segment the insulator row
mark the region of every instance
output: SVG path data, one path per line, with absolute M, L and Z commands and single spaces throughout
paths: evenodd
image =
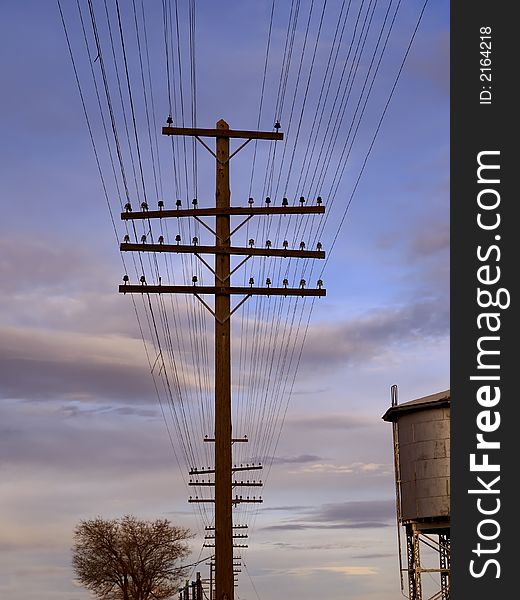
M 236 495 L 233 499 L 232 497 L 232 503 L 247 502 L 259 502 L 259 503 L 263 502 L 262 498 L 261 496 L 255 497 L 257 496 L 251 496 L 253 497 L 247 496 L 245 497 Z
M 149 204 L 145 201 L 140 204 L 141 211 L 145 212 L 149 210 Z M 132 212 L 132 206 L 130 202 L 127 202 L 124 207 L 125 212 Z M 157 204 L 159 210 L 163 210 L 165 207 L 164 200 L 159 200 Z M 175 203 L 176 209 L 180 209 L 182 205 L 182 201 L 178 198 Z M 191 203 L 196 209 L 198 205 L 198 198 L 194 198 Z
M 282 206 L 289 206 L 289 201 L 287 197 L 283 197 L 281 203 Z M 303 206 L 307 201 L 304 196 L 299 196 L 299 203 Z M 316 198 L 316 204 L 320 206 L 323 202 L 321 195 Z M 267 196 L 264 201 L 266 205 L 270 205 L 272 202 L 271 197 Z M 248 197 L 248 203 L 251 207 L 255 201 L 253 197 Z
M 305 288 L 307 283 L 305 279 L 301 279 L 299 283 L 299 288 Z M 287 288 L 289 284 L 289 280 L 285 277 L 282 281 L 282 287 Z M 265 285 L 269 288 L 272 284 L 272 280 L 268 277 L 265 281 Z M 249 286 L 253 288 L 255 281 L 253 277 L 249 277 Z M 317 286 L 320 290 L 323 286 L 323 280 L 319 279 L 317 282 Z
M 306 288 L 307 283 L 305 279 L 301 279 L 298 286 L 302 289 Z M 323 286 L 323 279 L 318 279 L 316 284 L 318 289 L 321 289 Z M 288 288 L 289 282 L 287 278 L 283 278 L 282 285 L 284 288 Z M 125 285 L 129 284 L 129 276 L 125 274 L 122 279 Z M 272 280 L 268 277 L 265 281 L 265 285 L 269 288 L 272 284 Z M 146 279 L 143 274 L 138 281 L 142 284 L 146 284 Z M 194 285 L 198 282 L 198 278 L 195 274 L 192 278 L 192 282 Z M 254 285 L 254 279 L 252 276 L 249 280 L 249 286 L 252 288 Z M 159 285 L 161 285 L 161 277 L 159 277 Z
M 251 248 L 255 246 L 255 240 L 252 238 L 248 240 L 248 244 Z M 281 243 L 284 249 L 288 249 L 289 245 L 289 241 L 285 240 Z M 305 242 L 301 241 L 299 245 L 299 250 L 304 250 L 306 246 Z M 272 247 L 272 241 L 268 239 L 265 243 L 265 247 L 270 248 Z M 321 242 L 318 242 L 316 246 L 318 250 L 321 250 L 323 246 Z
M 148 202 L 144 201 L 140 204 L 141 211 L 145 212 L 149 210 L 149 206 Z M 125 212 L 132 212 L 132 206 L 130 202 L 127 202 L 124 207 Z M 157 204 L 159 210 L 164 210 L 165 205 L 163 200 L 159 200 Z M 283 197 L 281 203 L 282 206 L 289 206 L 289 201 L 287 197 Z M 264 203 L 268 206 L 272 203 L 272 198 L 268 196 L 264 199 Z M 303 195 L 299 197 L 299 202 L 302 207 L 307 201 Z M 182 205 L 182 200 L 178 199 L 175 202 L 176 209 L 180 209 Z M 321 195 L 316 198 L 316 204 L 320 206 L 323 202 Z M 194 198 L 191 203 L 195 209 L 198 205 L 198 199 Z M 254 198 L 250 197 L 248 199 L 248 203 L 251 207 L 254 203 Z
M 240 535 L 234 534 L 232 537 L 236 539 L 247 539 L 249 536 L 246 534 L 238 534 Z M 206 540 L 214 540 L 216 536 L 212 535 L 205 535 L 204 538 Z
M 196 246 L 199 244 L 199 238 L 196 236 L 194 236 L 191 241 L 191 245 Z M 131 243 L 131 238 L 127 233 L 122 240 L 126 243 Z M 299 249 L 303 251 L 307 247 L 304 241 L 299 242 Z M 252 238 L 248 240 L 248 246 L 252 248 L 255 246 L 255 240 Z M 181 243 L 182 239 L 180 234 L 176 234 L 175 239 L 178 245 Z M 272 241 L 268 239 L 265 243 L 265 248 L 272 248 Z M 289 243 L 286 239 L 282 243 L 283 249 L 289 249 Z M 164 236 L 158 236 L 158 244 L 165 244 Z M 143 244 L 147 243 L 147 236 L 142 234 L 140 240 Z M 321 242 L 317 242 L 316 247 L 318 251 L 322 250 L 323 246 Z
M 246 470 L 251 468 L 256 469 L 262 469 L 262 463 L 256 463 L 241 463 L 240 465 L 234 464 L 232 468 L 236 470 L 242 469 Z M 208 466 L 209 467 L 196 468 L 198 467 L 191 467 L 190 474 L 195 474 L 213 473 L 214 469 Z
M 252 480 L 247 479 L 244 481 L 235 481 L 234 480 L 233 485 L 241 484 L 246 486 L 249 485 L 255 485 L 253 486 L 260 485 L 264 485 L 260 479 L 258 481 L 255 479 L 250 479 Z
M 248 525 L 244 524 L 240 524 L 234 525 L 233 523 L 232 528 L 235 529 L 248 529 Z M 205 526 L 205 530 L 210 531 L 210 530 L 213 531 L 215 530 L 215 527 L 207 526 Z
M 262 496 L 239 496 L 237 495 L 231 499 L 232 503 L 245 502 L 262 502 Z M 189 502 L 215 502 L 214 498 L 199 498 L 199 496 L 189 496 Z
M 263 486 L 262 480 L 246 480 L 244 481 L 233 481 L 232 484 L 234 486 L 240 485 L 248 487 L 248 485 L 253 486 Z M 209 479 L 207 480 L 202 479 L 202 480 L 197 479 L 195 480 L 191 479 L 188 483 L 191 485 L 214 485 L 215 482 Z
M 248 525 L 234 525 L 233 523 L 232 528 L 235 529 L 248 529 Z M 209 526 L 205 526 L 205 528 L 203 528 L 207 531 L 215 531 L 215 527 Z M 240 560 L 237 556 L 236 560 Z M 240 565 L 236 565 L 234 566 L 238 566 Z

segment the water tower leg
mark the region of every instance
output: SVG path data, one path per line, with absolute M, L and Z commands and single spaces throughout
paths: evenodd
M 420 547 L 419 532 L 411 525 L 406 526 L 407 547 L 408 569 L 409 595 L 409 600 L 422 600 L 421 572 L 420 567 Z
M 450 537 L 448 532 L 444 534 L 439 534 L 439 556 L 441 576 L 441 600 L 449 600 L 450 596 Z

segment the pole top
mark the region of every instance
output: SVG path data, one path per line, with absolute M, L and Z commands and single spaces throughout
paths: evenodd
M 216 124 L 216 127 L 219 129 L 229 129 L 229 125 L 228 124 L 224 119 L 220 119 Z

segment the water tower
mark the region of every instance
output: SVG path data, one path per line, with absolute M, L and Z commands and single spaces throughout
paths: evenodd
M 450 592 L 450 390 L 437 393 L 401 404 L 398 403 L 397 385 L 391 387 L 391 406 L 381 418 L 392 423 L 393 435 L 400 574 L 402 591 L 404 591 L 403 573 L 408 572 L 408 597 L 412 600 L 423 600 L 422 574 L 426 573 L 438 583 L 438 588 L 434 594 L 428 596 L 430 600 L 449 600 Z M 403 568 L 401 541 L 401 527 L 405 530 L 406 540 L 407 568 Z M 425 565 L 422 560 L 422 550 L 436 559 L 433 565 Z

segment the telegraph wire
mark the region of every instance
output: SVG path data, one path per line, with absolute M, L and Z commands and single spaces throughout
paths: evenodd
M 119 140 L 112 102 L 111 100 L 103 55 L 97 29 L 91 0 L 88 0 L 89 8 L 98 57 L 102 75 L 105 94 L 107 101 L 113 134 L 124 187 L 126 199 L 128 203 L 131 202 L 128 183 L 125 170 L 122 152 Z
M 269 147 L 261 200 L 272 194 L 273 203 L 279 202 L 278 189 L 282 185 L 285 197 L 292 181 L 297 178 L 293 205 L 300 193 L 310 200 L 316 196 L 306 191 L 328 187 L 327 216 L 321 220 L 314 239 L 324 234 L 328 219 L 334 218 L 333 206 L 371 95 L 401 1 L 398 4 L 381 51 L 380 46 L 393 0 L 389 4 L 363 84 L 357 79 L 377 6 L 370 0 L 360 32 L 357 28 L 365 3 L 361 2 L 353 37 L 332 105 L 329 95 L 335 89 L 336 65 L 351 5 L 342 3 L 315 110 L 311 114 L 307 94 L 316 88 L 315 63 L 327 4 L 324 0 L 318 20 L 314 19 L 314 0 L 310 4 L 298 66 L 293 63 L 298 22 L 303 13 L 300 0 L 292 0 L 274 113 L 277 120 L 289 113 L 284 128 L 291 143 L 289 162 L 285 164 L 287 143 L 281 156 L 276 153 L 276 143 Z M 295 299 L 287 302 L 257 297 L 248 301 L 242 311 L 240 325 L 240 351 L 236 416 L 245 433 L 251 435 L 249 445 L 238 446 L 237 457 L 249 452 L 269 457 L 268 476 L 271 469 L 295 383 L 314 305 Z M 147 358 L 172 447 L 174 443 L 162 401 L 163 393 L 167 399 L 172 424 L 181 432 L 178 440 L 187 462 L 200 461 L 200 441 L 192 436 L 211 426 L 209 392 L 209 355 L 206 332 L 209 318 L 202 306 L 194 302 L 183 303 L 188 328 L 171 300 L 169 307 L 161 296 L 154 304 L 148 295 L 147 306 L 143 297 L 144 314 L 152 335 L 149 350 L 135 301 L 132 297 Z M 181 50 L 181 21 L 177 0 L 173 9 L 171 2 L 162 1 L 167 80 L 167 91 L 170 114 L 185 124 L 186 89 L 190 87 L 191 123 L 195 127 L 197 120 L 196 14 L 193 0 L 187 5 L 188 21 L 189 70 L 185 78 Z M 141 0 L 141 20 L 134 0 L 132 4 L 153 178 L 157 198 L 163 196 L 158 136 L 151 133 L 151 120 L 156 116 L 144 4 Z M 117 193 L 121 206 L 120 179 L 128 203 L 131 196 L 123 152 L 92 0 L 87 0 L 121 176 L 117 175 L 79 3 L 78 7 Z M 122 14 L 117 0 L 115 6 L 133 130 L 133 141 L 124 121 L 137 198 L 143 193 L 145 203 L 150 182 L 144 175 L 148 149 L 139 135 L 135 89 L 130 77 L 130 47 L 124 35 Z M 193 141 L 191 161 L 185 143 L 175 145 L 172 136 L 173 182 L 177 197 L 190 201 L 190 188 L 195 198 L 198 194 L 197 144 Z M 320 277 L 327 266 L 376 140 L 427 4 L 426 0 L 350 195 L 332 239 Z M 292 279 L 314 272 L 315 260 L 296 266 L 297 261 L 277 259 L 267 271 L 267 260 L 253 258 L 243 271 L 263 284 L 267 276 L 278 279 L 284 274 Z M 274 231 L 269 217 L 257 223 L 255 243 L 263 245 L 269 239 L 279 240 L 283 223 L 294 244 L 306 239 L 309 217 L 278 222 Z M 81 86 L 61 5 L 57 0 L 83 108 L 115 235 L 118 237 L 107 186 Z M 273 40 L 272 35 L 275 4 L 272 0 L 259 102 L 258 125 L 263 115 Z M 165 267 L 168 280 L 175 278 L 175 267 L 171 256 L 163 256 L 159 263 L 156 254 L 148 256 L 147 272 L 159 280 Z M 104 4 L 123 116 L 127 113 L 106 0 Z M 200 263 L 180 255 L 181 269 L 185 280 L 196 273 L 202 282 L 205 273 Z M 355 104 L 340 159 L 331 160 L 339 135 L 344 136 L 346 109 Z M 300 169 L 296 169 L 301 131 L 310 116 L 314 116 Z M 198 225 L 190 221 L 178 224 L 183 237 L 191 238 L 192 226 L 199 238 Z M 257 159 L 256 141 L 248 190 L 252 193 Z M 154 240 L 154 231 L 150 222 L 143 221 L 143 234 Z M 306 48 L 312 25 L 317 25 L 313 50 Z M 312 171 L 314 153 L 323 134 L 321 149 Z M 202 521 L 209 519 L 205 506 L 198 505 Z M 189 339 L 191 346 L 191 375 L 187 347 L 181 347 Z M 174 28 L 177 34 L 176 47 L 177 79 L 174 59 Z M 286 106 L 287 95 L 293 92 L 292 103 Z M 352 59 L 346 82 L 344 78 L 351 55 Z M 208 461 L 209 444 L 202 447 Z M 156 378 L 160 378 L 164 391 L 159 389 Z M 249 224 L 245 230 L 247 239 L 250 234 Z M 143 275 L 145 269 L 138 253 Z M 141 176 L 138 184 L 136 166 Z M 291 85 L 291 74 L 297 79 Z
M 175 19 L 177 39 L 177 59 L 179 74 L 179 85 L 180 103 L 181 125 L 185 127 L 184 104 L 183 81 L 182 69 L 181 50 L 181 43 L 177 0 L 175 0 Z M 188 179 L 187 153 L 186 148 L 186 139 L 184 135 L 182 138 L 185 174 L 186 196 L 187 202 L 190 196 L 189 192 Z M 170 19 L 170 35 L 172 35 L 171 30 L 172 25 Z M 188 228 L 190 227 L 190 223 L 188 220 Z M 191 235 L 191 230 L 189 229 L 190 237 Z M 189 259 L 192 259 L 191 255 Z
M 79 0 L 77 0 L 77 7 L 84 41 L 93 82 L 98 106 L 100 113 L 103 130 L 108 152 L 116 189 L 121 209 L 124 207 L 121 199 L 121 194 L 112 152 L 105 118 L 102 106 L 101 100 L 93 66 L 92 56 L 90 50 L 86 31 L 81 6 Z M 106 186 L 104 186 L 105 190 L 105 194 L 109 209 L 114 232 L 117 240 L 118 237 L 113 214 L 106 190 Z M 93 138 L 88 117 L 82 97 L 83 106 L 92 141 Z M 78 88 L 81 89 L 79 86 L 79 80 L 77 80 Z M 99 164 L 99 171 L 101 176 L 101 169 Z M 128 227 L 126 229 L 128 233 Z M 104 182 L 102 177 L 102 182 Z
M 387 7 L 383 23 L 380 29 L 376 44 L 372 54 L 369 66 L 361 89 L 350 125 L 346 134 L 343 149 L 337 164 L 330 190 L 326 196 L 328 199 L 328 214 L 321 218 L 313 240 L 313 245 L 321 237 L 323 230 L 332 211 L 336 195 L 332 193 L 342 162 L 346 164 L 348 160 L 364 115 L 366 106 L 371 95 L 372 89 L 377 76 L 382 59 L 385 53 L 388 41 L 402 0 L 399 0 L 396 7 L 375 69 L 372 71 L 373 64 L 376 57 L 383 34 L 393 2 L 393 0 L 390 0 Z M 327 168 L 320 176 L 315 190 L 319 190 L 325 179 L 325 176 L 329 169 Z M 358 118 L 358 113 L 368 81 L 372 74 L 372 79 Z M 335 147 L 339 131 L 339 126 L 332 142 L 331 147 Z M 304 231 L 306 234 L 309 219 L 306 219 L 304 227 Z M 357 122 L 352 137 L 350 136 L 357 118 Z M 344 156 L 348 145 L 348 152 L 344 159 Z
M 327 0 L 324 0 L 323 7 L 321 14 L 317 33 L 311 60 L 307 81 L 305 88 L 303 100 L 296 133 L 294 140 L 293 148 L 287 174 L 287 178 L 285 183 L 283 195 L 286 196 L 289 184 L 290 177 L 295 155 L 306 105 L 309 89 L 309 87 L 314 67 L 317 49 L 320 39 L 324 16 L 327 4 Z M 305 50 L 305 45 L 302 54 L 302 60 Z M 312 4 L 311 6 L 311 14 L 312 12 Z M 309 22 L 310 20 L 310 14 L 309 16 Z
M 146 189 L 144 177 L 142 158 L 137 130 L 135 109 L 128 68 L 127 54 L 126 52 L 121 17 L 118 0 L 116 0 L 116 5 L 120 37 L 121 44 L 123 55 L 128 92 L 130 102 L 133 126 L 138 156 L 140 172 L 145 200 L 146 202 Z M 156 320 L 154 316 L 153 309 L 151 302 L 149 300 L 149 307 L 156 336 L 156 341 L 162 355 L 162 353 L 159 335 L 157 331 Z M 182 418 L 186 428 L 187 419 L 188 417 L 185 411 L 182 393 L 179 386 L 178 393 L 181 404 Z M 185 433 L 192 458 L 193 463 L 196 459 L 190 437 L 190 433 L 187 429 Z M 166 369 L 164 369 L 164 375 L 168 392 L 171 398 L 171 388 Z M 166 323 L 167 318 L 164 314 L 161 319 L 165 333 L 165 338 L 168 339 L 168 335 L 166 332 Z M 137 33 L 138 48 L 140 57 L 141 72 L 143 72 L 139 37 L 138 30 Z M 145 88 L 143 90 L 145 99 L 145 106 L 147 106 Z M 158 270 L 158 266 L 154 257 L 155 266 Z M 191 410 L 188 414 L 191 422 Z M 144 88 L 144 74 L 143 76 L 143 88 Z
M 150 303 L 150 309 L 152 321 L 155 325 L 155 318 L 153 315 L 153 309 Z M 171 393 L 171 389 L 169 387 L 169 383 L 167 382 L 166 386 L 167 386 L 169 393 Z M 192 455 L 191 461 L 192 463 L 196 461 L 195 460 Z M 183 417 L 185 420 L 186 416 L 183 409 Z M 193 448 L 192 451 L 187 454 L 187 457 L 189 454 L 193 454 Z M 158 339 L 158 335 L 156 332 L 157 337 Z
M 182 126 L 185 126 L 183 81 L 181 51 L 181 42 L 179 20 L 178 2 L 175 0 L 175 28 L 177 36 L 177 59 L 179 75 L 180 110 Z M 198 332 L 196 314 L 197 308 L 199 311 L 201 307 L 195 306 L 195 299 L 188 300 L 189 312 L 189 320 L 193 327 L 190 327 L 190 341 L 194 352 L 194 356 L 198 356 L 198 348 L 196 344 L 196 338 L 200 336 L 192 335 L 192 329 Z M 187 158 L 186 139 L 183 135 L 182 141 L 185 173 L 185 180 L 187 199 L 189 198 L 188 171 Z M 192 273 L 195 271 L 198 277 L 203 277 L 198 264 L 194 268 L 193 257 L 190 253 L 189 262 Z M 191 228 L 191 220 L 188 220 L 188 234 L 190 238 L 192 237 Z M 172 35 L 172 26 L 170 17 L 170 35 Z M 195 230 L 198 238 L 198 228 L 196 225 Z M 196 373 L 200 376 L 198 368 Z
M 312 151 L 307 166 L 303 183 L 305 189 L 308 176 L 313 162 L 315 166 L 311 181 L 315 181 L 317 168 L 320 161 L 324 146 L 332 121 L 332 117 L 334 113 L 334 108 L 338 105 L 337 102 L 347 67 L 357 35 L 359 23 L 365 0 L 362 0 L 359 7 L 356 18 L 346 57 L 342 68 L 339 82 L 337 86 L 336 94 L 331 104 L 331 111 L 323 136 L 323 140 L 321 144 L 321 149 L 319 150 L 317 159 L 314 158 L 315 149 L 318 147 L 318 144 L 313 144 Z M 322 121 L 326 103 L 325 101 L 319 118 L 320 124 L 316 133 L 316 138 L 318 138 L 318 132 L 322 127 Z M 326 95 L 328 97 L 331 81 L 332 83 L 332 75 L 328 85 Z
M 322 25 L 327 2 L 324 1 L 320 18 L 309 71 L 305 88 L 303 100 L 291 157 L 283 196 L 285 196 L 287 192 L 289 180 L 294 159 L 307 99 L 310 83 L 312 76 L 317 49 L 319 44 Z M 288 133 L 290 128 L 301 75 L 303 62 L 305 55 L 306 46 L 314 4 L 312 1 L 310 8 L 299 66 L 296 81 L 296 85 L 288 123 L 287 131 Z M 275 197 L 277 196 L 280 179 L 282 172 L 284 159 L 287 146 L 284 146 L 282 157 L 279 168 L 279 172 L 275 192 Z M 276 236 L 278 239 L 281 223 L 279 220 Z M 266 362 L 268 357 L 262 351 L 262 356 Z M 268 342 L 264 340 L 264 347 L 269 348 Z M 281 259 L 279 259 L 279 266 L 278 273 L 280 273 Z M 270 312 L 264 321 L 269 321 Z M 272 366 L 268 367 L 270 373 L 272 370 Z M 274 353 L 271 358 L 271 363 L 274 359 Z M 271 303 L 269 303 L 268 311 L 270 311 Z
M 337 131 L 340 127 L 347 108 L 361 58 L 372 22 L 375 14 L 376 2 L 370 0 L 367 10 L 364 16 L 361 28 L 354 51 L 352 62 L 336 115 L 333 117 L 334 112 L 332 112 L 319 154 L 318 160 L 316 162 L 311 180 L 315 182 L 321 181 L 323 172 L 332 155 L 334 149 L 332 139 L 338 138 L 333 134 L 329 135 L 329 128 L 334 118 L 334 123 L 332 127 L 332 132 Z M 339 85 L 338 90 L 332 105 L 337 107 L 337 101 L 341 88 Z M 345 68 L 350 57 L 351 47 L 345 63 Z M 357 28 L 358 21 L 355 23 Z M 326 146 L 325 152 L 322 151 Z M 317 172 L 320 167 L 320 173 Z M 318 190 L 319 188 L 315 183 Z
M 356 191 L 371 153 L 390 103 L 392 99 L 406 61 L 422 19 L 423 15 L 428 4 L 429 0 L 425 0 L 413 32 L 410 39 L 393 84 L 389 95 L 386 102 L 370 144 L 365 156 L 354 186 L 340 221 L 333 238 L 330 248 L 328 256 L 325 260 L 321 273 L 323 273 L 328 263 L 332 250 L 336 243 L 342 226 L 344 222 Z M 343 175 L 344 167 L 341 173 Z
M 123 31 L 119 6 L 119 0 L 116 0 L 117 17 L 122 51 L 127 85 L 127 89 L 130 103 L 133 128 L 134 132 L 137 153 L 144 200 L 147 201 L 147 196 L 141 154 L 138 132 L 137 133 L 136 117 L 133 98 L 128 67 L 127 56 L 125 47 Z
M 248 570 L 246 563 L 243 561 L 242 563 L 250 580 L 252 586 L 254 591 L 257 598 L 257 600 L 260 600 L 260 597 L 257 590 L 252 578 Z
M 392 4 L 393 0 L 390 0 L 385 15 L 379 34 L 370 62 L 357 103 L 346 137 L 344 148 L 348 145 L 348 141 L 353 127 L 356 120 L 357 115 L 372 68 L 379 46 Z M 368 30 L 364 40 L 356 65 L 355 72 L 358 73 L 359 65 L 366 41 Z M 336 133 L 329 144 L 331 149 L 327 156 L 330 156 L 338 138 L 338 134 Z M 350 97 L 353 86 L 354 80 L 353 78 L 344 107 L 344 112 L 346 112 L 347 105 Z M 386 40 L 387 42 L 391 32 L 400 3 L 399 1 L 394 15 L 394 19 L 391 24 Z M 319 186 L 323 185 L 324 176 L 323 172 L 318 181 Z M 374 81 L 379 68 L 380 60 L 374 73 L 372 82 Z M 382 59 L 386 46 L 385 42 L 380 58 Z M 344 151 L 343 151 L 338 162 L 340 163 L 343 158 Z M 371 85 L 367 97 L 367 102 L 372 88 Z M 340 123 L 344 120 L 342 114 Z M 360 119 L 364 116 L 362 112 Z M 352 141 L 352 145 L 355 138 L 355 136 Z M 372 12 L 371 21 L 373 16 Z
M 271 37 L 275 4 L 275 0 L 272 0 L 268 33 L 267 40 L 267 44 L 263 72 L 261 88 L 257 124 L 257 129 L 260 129 L 260 123 L 262 111 L 266 79 L 268 64 L 271 41 Z M 252 194 L 253 180 L 254 176 L 257 152 L 258 139 L 254 139 L 254 147 L 251 171 L 251 175 L 249 189 L 249 198 Z
M 163 330 L 163 334 L 170 359 L 170 368 L 174 376 L 177 395 L 183 407 L 184 399 L 183 389 L 180 382 L 172 339 L 166 309 L 163 298 L 159 297 L 158 302 L 160 313 L 160 320 Z M 159 191 L 157 179 L 157 172 L 155 166 L 155 161 L 150 123 L 150 117 L 146 91 L 139 30 L 135 0 L 133 0 L 134 19 L 140 67 L 146 118 L 151 153 L 153 174 L 157 199 L 159 198 Z M 159 267 L 157 261 L 156 254 L 153 253 L 153 261 L 158 279 L 160 282 Z M 148 229 L 153 240 L 152 228 L 149 220 L 148 223 Z M 188 411 L 189 419 L 193 429 L 193 425 L 191 411 Z M 189 431 L 185 434 L 189 437 Z M 149 254 L 150 263 L 152 259 Z M 195 459 L 200 461 L 200 458 Z
M 309 31 L 314 4 L 315 0 L 311 0 L 311 3 L 304 36 L 298 69 L 296 79 L 295 88 L 291 105 L 286 132 L 288 138 L 290 130 L 296 99 L 298 95 L 298 90 L 302 68 L 306 50 Z M 278 169 L 278 175 L 274 195 L 277 196 L 286 150 L 288 144 L 284 144 L 279 168 Z M 287 72 L 287 79 L 288 77 L 288 70 Z
M 341 26 L 341 32 L 335 49 L 335 46 L 339 28 L 342 21 L 343 12 L 345 8 L 345 0 L 343 0 L 335 31 L 328 58 L 324 76 L 320 89 L 320 93 L 309 135 L 309 141 L 306 146 L 305 153 L 302 163 L 302 169 L 297 183 L 295 187 L 298 194 L 303 192 L 303 190 L 306 186 L 306 179 L 301 183 L 301 179 L 308 156 L 309 150 L 312 147 L 312 152 L 309 158 L 309 166 L 312 161 L 315 147 L 311 142 L 317 133 L 316 125 L 320 126 L 327 101 L 336 65 L 351 7 L 351 0 L 349 0 L 346 12 L 343 18 L 343 23 Z M 329 72 L 330 68 L 330 75 L 326 89 L 322 105 L 321 103 L 323 93 Z M 336 50 L 333 62 L 331 68 L 331 61 L 334 53 L 334 49 Z M 321 104 L 321 113 L 319 110 Z
M 102 170 L 90 120 L 86 106 L 85 100 L 79 77 L 75 59 L 73 54 L 69 35 L 60 1 L 61 0 L 57 0 L 57 3 L 71 61 L 83 111 L 97 166 L 106 202 L 117 243 L 118 235 L 113 213 L 110 203 L 104 175 Z M 165 417 L 164 410 L 160 395 L 156 383 L 154 376 L 153 381 L 169 437 L 176 461 L 180 469 L 180 462 L 173 443 L 168 423 Z M 133 298 L 132 298 L 137 321 L 148 363 L 152 372 L 152 366 L 136 304 Z M 126 270 L 125 261 L 121 251 L 120 255 L 124 269 Z M 181 470 L 182 479 L 186 482 Z
M 108 193 L 99 158 L 90 121 L 86 107 L 85 99 L 79 78 L 78 72 L 71 45 L 69 36 L 64 17 L 60 0 L 57 0 L 57 3 L 63 28 L 76 82 L 89 135 L 95 158 L 96 163 L 108 209 L 116 240 L 118 240 L 118 236 L 113 213 L 110 203 Z M 124 265 L 123 257 L 121 257 Z
M 138 202 L 140 196 L 134 154 L 127 122 L 126 117 L 125 104 L 122 87 L 112 30 L 112 26 L 107 3 L 107 0 L 104 0 L 104 5 L 110 42 L 111 53 L 114 66 L 114 71 L 116 76 L 118 95 L 124 127 L 132 171 L 136 197 Z M 97 23 L 93 6 L 89 0 L 89 8 L 93 32 L 95 37 L 104 81 L 107 80 L 105 87 L 105 93 L 108 99 L 110 96 L 105 64 L 104 59 L 102 62 L 103 55 L 101 48 L 101 44 L 100 37 L 98 32 Z M 109 104 L 113 106 L 112 99 Z M 135 223 L 131 225 L 135 228 Z
M 299 12 L 300 4 L 298 0 L 295 5 L 292 1 L 282 64 L 279 82 L 276 109 L 280 115 L 283 107 L 288 80 Z M 255 335 L 255 331 L 259 328 L 261 333 L 265 328 L 267 319 L 263 318 L 264 310 L 264 301 L 262 297 L 255 302 L 257 307 L 255 324 L 253 331 L 254 339 L 251 355 L 251 360 L 254 364 L 254 356 L 262 356 L 265 343 L 260 342 L 262 335 Z M 266 195 L 273 182 L 276 153 L 276 145 L 272 146 L 272 152 L 270 156 L 271 166 L 266 169 L 266 177 L 264 181 L 264 188 L 262 196 Z M 302 55 L 298 71 L 296 88 L 297 90 L 306 45 L 314 1 L 312 0 L 303 46 Z M 296 95 L 295 91 L 286 133 L 288 136 Z M 253 406 L 258 402 L 254 400 L 257 394 L 254 383 L 250 395 Z M 268 224 L 264 219 L 263 224 L 262 239 L 266 240 Z M 261 281 L 265 280 L 265 260 L 262 260 Z M 283 146 L 282 163 L 287 146 Z M 275 111 L 275 120 L 280 121 L 277 117 Z M 259 229 L 257 229 L 257 240 L 259 235 Z M 253 408 L 253 415 L 257 412 Z M 260 304 L 260 312 L 258 310 Z
M 152 137 L 152 129 L 150 123 L 150 110 L 146 88 L 145 77 L 141 44 L 141 37 L 139 32 L 139 28 L 136 5 L 135 0 L 132 0 L 133 13 L 137 44 L 142 87 L 143 89 L 143 95 L 149 144 L 150 148 L 151 161 L 154 185 L 156 194 L 156 200 L 158 201 L 160 197 L 158 182 L 158 169 L 156 166 L 156 159 Z

